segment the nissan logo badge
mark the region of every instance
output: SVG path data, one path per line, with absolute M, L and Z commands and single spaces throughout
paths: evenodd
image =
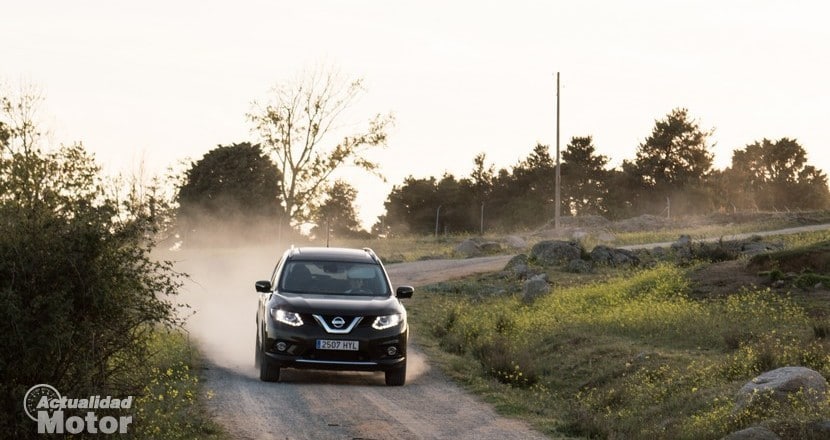
M 332 318 L 332 323 L 337 329 L 341 328 L 345 325 L 345 321 L 344 318 L 338 316 L 333 319 Z

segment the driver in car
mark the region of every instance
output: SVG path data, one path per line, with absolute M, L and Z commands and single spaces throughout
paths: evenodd
M 354 293 L 363 292 L 367 291 L 363 288 L 363 280 L 359 278 L 349 278 L 349 289 L 345 293 Z

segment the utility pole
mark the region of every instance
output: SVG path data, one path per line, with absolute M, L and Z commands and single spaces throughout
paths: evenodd
M 440 210 L 442 205 L 439 205 L 436 212 L 435 229 L 435 235 L 436 239 L 438 237 L 439 227 Z
M 558 71 L 556 77 L 556 157 L 555 180 L 555 217 L 554 226 L 556 230 L 560 229 L 560 216 L 561 194 L 560 189 L 561 185 L 560 162 L 560 74 Z

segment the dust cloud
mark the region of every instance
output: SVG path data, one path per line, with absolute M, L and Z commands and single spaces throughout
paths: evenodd
M 208 246 L 203 242 L 197 247 L 187 247 L 174 251 L 165 252 L 163 258 L 174 261 L 176 270 L 188 275 L 177 302 L 188 304 L 191 308 L 185 311 L 188 316 L 185 328 L 209 364 L 232 371 L 245 376 L 256 377 L 257 373 L 254 367 L 255 333 L 256 329 L 255 318 L 258 295 L 254 288 L 254 281 L 269 279 L 276 263 L 286 249 L 293 244 L 300 246 L 308 244 L 304 242 L 281 242 L 275 239 L 268 243 L 232 245 L 233 240 L 222 236 L 215 246 Z M 407 368 L 407 381 L 412 381 L 429 370 L 425 356 L 410 344 Z M 290 378 L 292 370 L 286 370 Z
M 247 375 L 253 376 L 255 372 L 253 366 L 256 327 L 255 316 L 258 296 L 253 286 L 256 280 L 269 279 L 275 263 L 286 247 L 277 244 L 271 246 L 250 246 L 235 248 L 222 247 L 181 250 L 175 253 L 176 270 L 190 275 L 181 292 L 180 301 L 189 305 L 193 314 L 187 318 L 186 328 L 203 354 L 212 364 Z

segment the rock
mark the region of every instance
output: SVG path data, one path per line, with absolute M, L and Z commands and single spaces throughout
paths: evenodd
M 797 366 L 788 366 L 765 372 L 748 382 L 740 389 L 736 398 L 736 409 L 740 411 L 756 404 L 763 405 L 769 399 L 787 404 L 791 395 L 802 391 L 805 398 L 809 401 L 817 403 L 826 398 L 828 384 L 825 378 L 819 373 L 809 368 Z
M 467 239 L 458 244 L 454 249 L 455 252 L 463 255 L 466 257 L 471 257 L 481 255 L 482 251 L 478 243 L 471 239 Z
M 541 264 L 545 266 L 563 264 L 572 260 L 581 258 L 582 250 L 581 246 L 575 242 L 551 240 L 541 241 L 532 247 L 531 252 L 531 256 L 537 260 Z
M 681 262 L 686 262 L 692 259 L 692 255 L 691 238 L 689 235 L 681 235 L 677 241 L 671 244 L 671 248 L 675 255 L 677 260 Z
M 741 244 L 740 253 L 751 256 L 772 251 L 782 249 L 783 246 L 778 244 L 768 243 L 760 241 L 749 241 Z
M 671 248 L 675 250 L 681 249 L 690 248 L 692 243 L 690 235 L 681 235 L 678 240 L 671 244 Z
M 780 440 L 780 437 L 769 429 L 762 426 L 755 426 L 734 432 L 722 438 L 722 440 Z
M 590 263 L 584 260 L 580 259 L 575 259 L 568 262 L 567 272 L 586 274 L 584 273 L 589 273 L 592 271 L 592 267 Z
M 522 237 L 511 235 L 504 238 L 507 245 L 511 248 L 516 249 L 523 249 L 527 248 L 527 243 Z
M 502 245 L 497 242 L 489 241 L 487 242 L 483 242 L 479 244 L 479 248 L 483 253 L 490 254 L 494 254 L 500 252 L 502 249 Z
M 814 422 L 807 425 L 808 432 L 813 435 L 813 438 L 823 438 L 825 439 L 830 438 L 830 421 L 822 421 L 818 422 Z
M 528 256 L 525 254 L 518 254 L 510 259 L 504 268 L 504 271 L 512 273 L 520 278 L 525 277 L 528 273 L 529 269 L 528 262 Z
M 596 264 L 614 266 L 612 267 L 625 266 L 634 266 L 639 265 L 640 259 L 630 250 L 613 248 L 603 245 L 597 245 L 590 253 L 591 260 Z
M 539 297 L 548 294 L 551 290 L 550 286 L 544 278 L 538 276 L 528 280 L 524 283 L 522 300 L 526 303 L 530 303 Z

